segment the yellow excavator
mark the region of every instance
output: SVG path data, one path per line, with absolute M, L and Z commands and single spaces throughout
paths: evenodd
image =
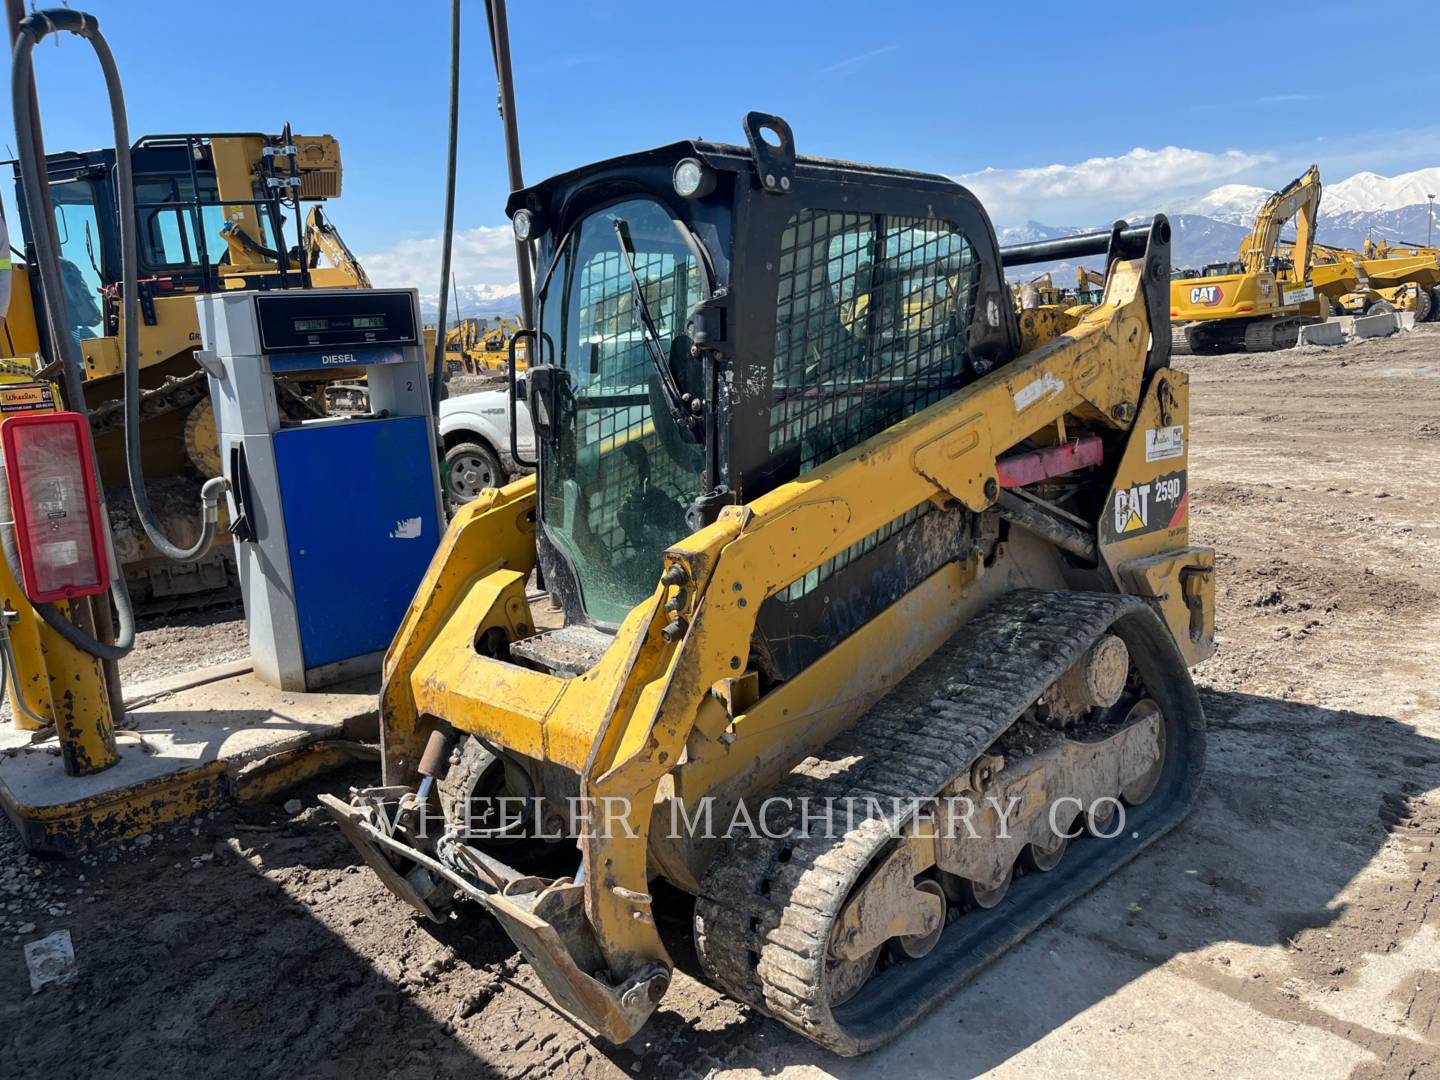
M 1179 821 L 1195 796 L 1204 750 L 1204 715 L 1187 667 L 1213 651 L 1214 551 L 1189 542 L 1189 380 L 1168 363 L 1169 222 L 1002 249 L 980 201 L 946 176 L 797 155 L 790 125 L 775 115 L 749 113 L 744 146 L 689 140 L 588 165 L 514 192 L 507 207 L 517 236 L 536 247 L 539 288 L 524 337 L 546 343 L 522 385 L 537 435 L 538 472 L 460 507 L 386 657 L 381 702 L 382 784 L 323 802 L 385 885 L 429 920 L 492 914 L 515 941 L 559 1008 L 615 1043 L 634 1037 L 666 995 L 675 965 L 659 931 L 662 878 L 693 897 L 693 942 L 708 980 L 837 1054 L 862 1054 L 894 1037 L 1035 927 L 1111 875 Z M 1065 333 L 1025 346 L 1004 270 L 1096 255 L 1106 256 L 1104 299 Z M 537 568 L 555 604 L 531 606 Z
M 1076 272 L 1077 284 L 1075 293 L 1076 303 L 1091 306 L 1099 303 L 1102 298 L 1105 281 L 1104 274 L 1084 266 L 1076 266 Z
M 1172 279 L 1170 312 L 1175 349 L 1197 353 L 1241 351 L 1258 352 L 1292 347 L 1297 342 L 1303 305 L 1316 299 L 1310 280 L 1312 250 L 1321 195 L 1319 166 L 1313 165 L 1301 176 L 1270 196 L 1258 211 L 1251 231 L 1241 242 L 1238 261 L 1207 265 L 1201 275 Z M 1293 219 L 1297 234 L 1291 259 L 1282 258 L 1278 251 L 1281 229 Z
M 255 133 L 157 135 L 140 138 L 131 149 L 137 213 L 141 451 L 155 511 L 170 535 L 183 538 L 193 532 L 200 477 L 218 475 L 220 465 L 206 376 L 193 357 L 200 341 L 196 294 L 238 289 L 366 286 L 369 279 L 317 204 L 297 227 L 303 205 L 339 197 L 342 188 L 339 144 L 331 135 L 291 135 L 288 129 L 277 136 Z M 103 485 L 111 492 L 116 554 L 138 604 L 222 589 L 232 577 L 230 544 L 219 544 L 194 563 L 178 564 L 151 547 L 126 492 L 122 397 L 121 245 L 114 185 L 115 151 L 109 149 L 46 154 L 48 187 L 71 326 L 63 330 L 76 340 L 84 359 L 84 388 Z M 45 325 L 34 316 L 43 300 L 27 215 L 24 211 L 26 262 L 11 269 L 12 296 L 1 349 L 22 366 L 37 354 L 54 355 Z M 307 385 L 276 384 L 285 410 L 294 420 L 323 415 L 324 403 Z

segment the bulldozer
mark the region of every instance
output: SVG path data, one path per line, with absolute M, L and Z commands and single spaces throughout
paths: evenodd
M 1310 279 L 1313 246 L 1322 188 L 1318 166 L 1312 164 L 1304 174 L 1270 196 L 1258 211 L 1250 233 L 1241 242 L 1238 260 L 1207 265 L 1199 277 L 1183 277 L 1172 280 L 1170 312 L 1174 348 L 1187 352 L 1208 353 L 1239 351 L 1258 352 L 1289 348 L 1296 344 L 1303 319 L 1302 305 L 1315 302 L 1315 291 Z M 1278 251 L 1281 229 L 1294 219 L 1297 233 L 1291 258 L 1283 258 Z
M 131 147 L 138 221 L 142 453 L 157 512 L 170 533 L 183 538 L 194 532 L 193 511 L 202 477 L 218 474 L 220 463 L 205 373 L 194 359 L 200 339 L 195 296 L 230 289 L 369 286 L 365 273 L 317 203 L 341 195 L 340 145 L 331 135 L 293 136 L 287 127 L 282 133 L 176 134 L 143 136 Z M 84 358 L 85 390 L 102 483 L 111 491 L 117 556 L 137 603 L 171 601 L 224 588 L 232 579 L 230 545 L 220 544 L 195 563 L 180 566 L 156 552 L 134 518 L 127 489 L 121 397 L 123 339 L 120 241 L 114 188 L 115 150 L 48 153 L 45 158 L 71 327 Z M 18 192 L 27 248 L 26 263 L 11 270 L 13 288 L 4 347 L 7 358 L 55 354 L 36 315 L 43 300 L 22 192 Z M 288 417 L 301 420 L 325 414 L 320 388 L 286 382 L 279 390 Z M 301 227 L 301 206 L 314 202 Z
M 668 991 L 675 965 L 657 911 L 687 893 L 700 972 L 722 990 L 842 1056 L 867 1052 L 892 1038 L 1026 934 L 1120 868 L 1182 819 L 1194 797 L 1204 755 L 1204 714 L 1188 669 L 1214 649 L 1214 550 L 1189 543 L 1189 385 L 1170 364 L 1168 221 L 1002 249 L 983 205 L 945 176 L 801 155 L 782 117 L 749 113 L 744 146 L 688 140 L 583 166 L 512 193 L 507 209 L 518 236 L 535 244 L 538 288 L 526 338 L 536 351 L 521 391 L 536 428 L 538 471 L 460 507 L 385 658 L 381 699 L 382 783 L 321 800 L 382 882 L 434 923 L 489 912 L 509 934 L 563 1012 L 614 1043 L 636 1035 Z M 1025 349 L 1005 268 L 1099 255 L 1107 257 L 1103 299 L 1066 332 Z M 551 603 L 526 592 L 539 570 Z

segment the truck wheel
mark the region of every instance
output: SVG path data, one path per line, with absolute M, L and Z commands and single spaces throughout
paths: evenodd
M 1380 300 L 1373 303 L 1366 309 L 1365 314 L 1368 316 L 1382 314 L 1393 313 L 1395 310 L 1394 306 L 1387 301 Z
M 502 486 L 507 480 L 507 475 L 497 455 L 488 446 L 474 442 L 461 442 L 451 447 L 445 454 L 447 470 L 446 494 L 451 501 L 458 504 L 473 500 L 483 489 Z

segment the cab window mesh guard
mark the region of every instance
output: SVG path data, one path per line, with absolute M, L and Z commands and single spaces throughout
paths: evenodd
M 798 471 L 805 472 L 960 388 L 966 373 L 966 331 L 972 316 L 979 264 L 969 240 L 946 221 L 807 209 L 792 216 L 782 236 L 776 316 L 775 361 L 768 447 L 776 455 L 798 455 Z

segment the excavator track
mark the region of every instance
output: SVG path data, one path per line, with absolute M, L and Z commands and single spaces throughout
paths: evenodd
M 1258 320 L 1247 325 L 1244 332 L 1244 347 L 1246 352 L 1257 352 L 1274 351 L 1292 348 L 1297 344 L 1301 322 L 1298 318 L 1275 318 L 1277 319 Z
M 858 1055 L 889 1041 L 1044 921 L 1100 883 L 1182 819 L 1194 797 L 1204 754 L 1204 716 L 1187 668 L 1163 623 L 1142 600 L 1121 595 L 1021 590 L 999 599 L 962 629 L 855 725 L 793 770 L 770 796 L 790 800 L 791 816 L 770 814 L 768 834 L 726 840 L 705 874 L 695 912 L 695 940 L 704 971 L 722 988 L 838 1054 Z M 895 834 L 917 810 L 906 802 L 936 797 L 961 777 L 1106 632 L 1117 635 L 1129 649 L 1133 671 L 1163 714 L 1162 768 L 1152 795 L 1127 813 L 1122 839 L 1082 838 L 1050 872 L 1023 875 L 998 905 L 955 915 L 923 957 L 839 975 L 846 985 L 831 991 L 837 965 L 830 952 L 837 920 L 871 868 L 896 846 Z M 800 814 L 827 799 L 892 810 L 889 817 L 860 816 L 842 836 L 807 835 Z

